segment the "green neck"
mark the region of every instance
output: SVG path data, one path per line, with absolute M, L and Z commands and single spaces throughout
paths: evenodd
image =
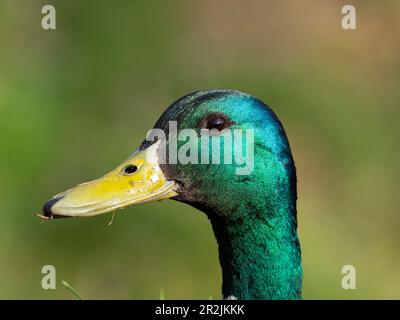
M 222 269 L 223 279 L 222 293 L 224 298 L 232 296 L 238 299 L 301 299 L 302 273 L 299 242 L 296 231 L 296 223 L 291 221 L 295 214 L 280 210 L 275 216 L 285 215 L 285 219 L 273 219 L 267 223 L 262 217 L 266 216 L 266 212 L 248 212 L 249 216 L 255 216 L 254 220 L 247 219 L 228 222 L 214 214 L 208 214 L 219 246 L 219 256 Z

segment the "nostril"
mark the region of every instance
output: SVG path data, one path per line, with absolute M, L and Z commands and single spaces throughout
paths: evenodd
M 133 174 L 134 173 L 138 170 L 138 167 L 134 165 L 130 165 L 126 166 L 123 170 L 124 174 L 129 175 Z
M 57 202 L 63 198 L 64 197 L 58 197 L 54 198 L 45 203 L 42 210 L 44 215 L 44 216 L 48 217 L 52 217 L 51 207 Z

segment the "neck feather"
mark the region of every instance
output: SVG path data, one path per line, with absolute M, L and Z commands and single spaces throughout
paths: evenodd
M 246 212 L 249 218 L 232 221 L 227 221 L 214 213 L 208 213 L 219 247 L 219 256 L 223 277 L 222 293 L 224 298 L 232 296 L 238 299 L 301 299 L 302 274 L 300 246 L 296 231 L 297 227 L 295 207 L 285 209 L 281 208 L 267 219 L 263 219 L 267 212 Z

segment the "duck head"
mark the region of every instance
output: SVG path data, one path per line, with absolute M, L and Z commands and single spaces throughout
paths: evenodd
M 285 177 L 292 180 L 296 177 L 289 146 L 283 129 L 273 112 L 259 100 L 247 94 L 232 90 L 211 90 L 192 93 L 177 100 L 164 112 L 137 151 L 116 168 L 102 177 L 93 181 L 80 184 L 73 188 L 56 195 L 43 206 L 43 215 L 48 218 L 92 216 L 143 203 L 170 198 L 187 203 L 222 216 L 226 219 L 240 218 L 238 207 L 252 205 L 260 197 L 274 197 L 280 183 L 293 184 L 293 181 L 281 181 Z M 241 199 L 234 202 L 232 198 Z

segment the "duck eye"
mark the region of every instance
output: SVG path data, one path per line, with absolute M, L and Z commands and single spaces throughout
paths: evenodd
M 134 165 L 129 165 L 127 166 L 123 169 L 123 173 L 126 175 L 130 175 L 134 173 L 138 170 L 138 167 Z
M 217 115 L 209 117 L 205 122 L 203 126 L 209 130 L 216 129 L 219 131 L 221 131 L 228 127 L 228 121 L 224 118 L 220 116 Z

